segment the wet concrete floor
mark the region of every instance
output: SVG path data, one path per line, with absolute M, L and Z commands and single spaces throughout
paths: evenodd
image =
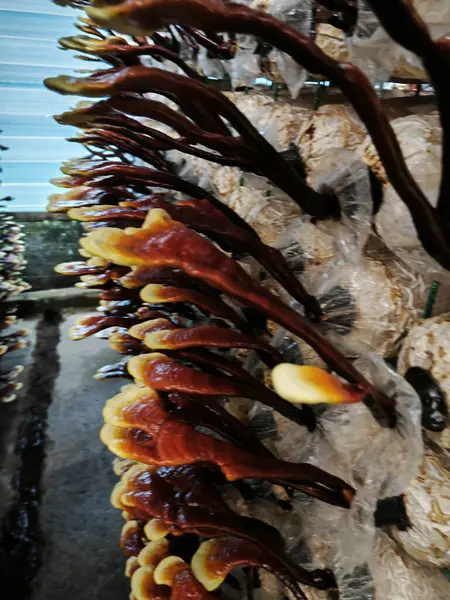
M 14 582 L 8 581 L 8 573 L 2 575 L 2 590 L 7 592 L 6 600 L 121 600 L 129 596 L 129 584 L 123 573 L 125 560 L 119 548 L 119 537 L 123 521 L 119 512 L 110 505 L 110 495 L 116 480 L 111 467 L 113 457 L 100 442 L 99 431 L 103 423 L 102 410 L 105 400 L 115 394 L 123 384 L 123 380 L 96 381 L 91 377 L 99 367 L 118 360 L 118 355 L 109 350 L 107 341 L 94 338 L 77 342 L 69 341 L 68 329 L 82 314 L 65 315 L 58 324 L 51 323 L 49 331 L 56 344 L 36 350 L 45 327 L 39 317 L 36 322 L 30 321 L 26 325 L 41 332 L 24 360 L 28 365 L 25 372 L 21 403 L 28 413 L 27 401 L 45 405 L 39 411 L 39 418 L 46 418 L 45 454 L 41 476 L 41 487 L 37 484 L 39 499 L 28 498 L 8 514 L 11 521 L 19 520 L 19 525 L 27 531 L 25 542 L 31 541 L 34 546 L 25 557 L 31 568 L 35 562 L 37 574 L 29 588 L 19 585 L 14 589 Z M 10 536 L 6 561 L 23 551 L 22 541 Z M 10 476 L 12 468 L 17 467 L 5 451 L 3 455 L 3 480 Z M 43 437 L 40 431 L 29 449 L 37 458 L 38 442 Z M 27 518 L 38 519 L 28 530 Z M 44 382 L 44 390 L 35 384 L 41 377 Z M 24 564 L 19 564 L 16 583 Z M 4 502 L 8 495 L 5 491 L 0 498 Z M 46 379 L 53 376 L 53 382 Z

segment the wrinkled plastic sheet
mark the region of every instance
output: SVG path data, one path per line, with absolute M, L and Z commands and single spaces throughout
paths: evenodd
M 389 79 L 391 75 L 404 78 L 421 79 L 428 79 L 419 57 L 395 43 L 387 34 L 380 25 L 376 17 L 370 8 L 367 0 L 360 0 L 358 23 L 352 41 L 351 61 L 362 69 L 369 77 L 373 83 L 381 83 Z M 412 0 L 412 4 L 427 25 L 432 37 L 437 40 L 450 34 L 450 4 L 445 0 Z
M 333 151 L 322 157 L 321 163 L 329 165 L 327 169 L 316 167 L 314 171 L 314 186 L 320 193 L 333 194 L 338 198 L 341 214 L 340 221 L 330 219 L 313 224 L 307 215 L 293 222 L 277 240 L 276 245 L 284 254 L 294 270 L 298 270 L 298 263 L 305 263 L 305 269 L 317 267 L 336 257 L 343 262 L 357 263 L 370 232 L 372 215 L 371 186 L 367 167 L 358 156 L 350 150 L 343 149 L 337 152 Z
M 421 428 L 421 402 L 411 386 L 378 356 L 370 355 L 357 361 L 355 366 L 365 374 L 368 379 L 387 395 L 396 399 L 397 425 L 394 429 L 384 428 L 377 423 L 365 405 L 330 406 L 319 412 L 317 430 L 312 433 L 274 413 L 272 438 L 266 442 L 284 459 L 292 461 L 307 461 L 349 481 L 358 490 L 351 510 L 333 507 L 296 493 L 292 503 L 301 520 L 302 540 L 309 550 L 301 563 L 310 568 L 332 568 L 338 581 L 341 599 L 350 600 L 404 600 L 421 600 L 424 587 L 435 591 L 436 595 L 431 597 L 443 600 L 449 584 L 438 572 L 417 565 L 408 557 L 399 554 L 397 545 L 383 533 L 375 529 L 374 516 L 377 500 L 398 495 L 404 492 L 417 477 L 424 452 Z M 306 596 L 312 600 L 326 600 L 326 594 L 305 587 Z M 260 421 L 265 417 L 266 425 L 271 423 L 264 407 L 258 414 Z
M 445 568 L 450 567 L 450 454 L 444 451 L 427 448 L 426 453 L 421 465 L 419 476 L 413 480 L 405 491 L 405 502 L 407 509 L 407 514 L 411 525 L 405 532 L 392 528 L 392 535 L 409 555 L 419 562 Z
M 362 257 L 359 261 L 354 263 L 336 259 L 316 269 L 306 272 L 304 279 L 308 291 L 318 298 L 327 317 L 320 327 L 324 335 L 346 355 L 355 358 L 369 351 L 376 352 L 386 357 L 395 356 L 408 329 L 419 321 L 419 313 L 416 306 L 416 298 L 423 294 L 424 281 L 397 261 L 383 262 Z
M 406 164 L 432 206 L 436 207 L 440 185 L 442 148 L 441 143 L 441 131 L 437 115 L 418 115 L 403 117 L 393 121 L 392 125 L 400 143 L 402 151 L 405 157 Z M 383 203 L 375 219 L 375 224 L 377 232 L 391 251 L 412 268 L 432 279 L 444 282 L 450 282 L 450 272 L 442 268 L 423 248 L 419 240 L 410 212 L 405 204 L 396 193 L 392 185 L 388 184 L 385 189 Z M 373 162 L 381 177 L 385 177 L 384 170 L 380 167 L 375 154 L 371 159 L 371 145 L 366 145 L 365 155 Z

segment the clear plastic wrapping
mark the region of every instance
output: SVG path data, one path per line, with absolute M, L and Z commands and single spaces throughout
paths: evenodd
M 391 184 L 387 182 L 384 170 L 370 141 L 366 140 L 363 149 L 364 160 L 382 180 L 386 182 L 383 203 L 375 219 L 376 230 L 386 245 L 392 252 L 418 272 L 426 274 L 429 279 L 435 279 L 450 282 L 450 274 L 425 252 L 418 238 L 412 218 L 407 207 L 397 194 Z M 400 143 L 407 165 L 417 182 L 433 206 L 436 206 L 440 183 L 441 165 L 441 132 L 437 114 L 429 115 L 412 115 L 393 120 L 392 125 Z
M 400 495 L 416 475 L 423 455 L 423 445 L 421 429 L 421 404 L 417 395 L 409 384 L 386 364 L 382 358 L 373 353 L 356 361 L 355 366 L 382 392 L 387 396 L 395 399 L 395 408 L 397 416 L 397 426 L 392 429 L 381 426 L 363 403 L 330 408 L 320 417 L 320 433 L 332 448 L 340 463 L 345 464 L 346 477 L 356 484 L 358 490 L 364 489 L 367 502 L 369 497 L 369 492 L 378 499 Z M 311 450 L 317 464 L 321 466 L 322 454 L 326 458 L 327 452 L 322 453 L 320 448 L 313 444 Z M 327 465 L 328 470 L 333 465 Z
M 436 569 L 421 565 L 399 551 L 396 545 L 382 532 L 377 532 L 370 564 L 376 591 L 375 600 L 446 600 L 450 595 L 450 582 Z
M 232 60 L 222 62 L 223 66 L 230 76 L 232 88 L 234 89 L 238 88 L 253 87 L 255 83 L 255 79 L 260 75 L 260 68 L 257 54 L 255 53 L 257 46 L 257 40 L 252 36 L 237 34 L 236 41 L 237 48 Z
M 332 234 L 325 231 L 318 225 L 314 224 L 308 217 L 302 217 L 291 222 L 287 228 L 276 241 L 276 246 L 280 249 L 287 260 L 291 268 L 299 275 L 305 270 L 317 267 L 330 261 L 336 256 L 336 247 L 335 238 Z
M 356 263 L 336 260 L 306 274 L 304 280 L 309 292 L 318 297 L 327 318 L 322 327 L 324 335 L 349 357 L 358 357 L 369 351 L 376 352 L 386 357 L 395 356 L 408 329 L 418 322 L 419 317 L 414 296 L 423 290 L 423 283 L 398 262 L 384 263 L 363 257 Z
M 205 77 L 218 80 L 223 79 L 225 72 L 224 62 L 217 58 L 211 58 L 208 56 L 208 52 L 206 48 L 200 47 L 197 58 L 197 69 L 199 73 Z
M 439 39 L 450 34 L 450 4 L 445 0 L 414 0 L 413 4 L 419 14 L 426 23 L 431 35 L 435 39 Z M 399 62 L 395 70 L 395 74 L 401 75 L 402 72 L 412 77 L 429 79 L 427 75 L 420 59 L 414 54 L 402 48 L 399 53 Z
M 316 165 L 310 176 L 310 181 L 317 191 L 324 194 L 334 194 L 338 198 L 341 214 L 339 224 L 334 224 L 331 220 L 321 223 L 324 229 L 332 230 L 336 241 L 337 250 L 340 256 L 355 260 L 355 255 L 361 254 L 370 232 L 373 207 L 370 178 L 367 167 L 351 149 L 344 149 L 327 153 L 320 165 Z
M 421 114 L 409 115 L 392 120 L 391 125 L 396 135 L 406 162 L 414 177 L 421 176 L 426 187 L 436 187 L 436 180 L 439 176 L 442 151 L 441 145 L 442 139 L 439 116 L 436 112 Z M 388 183 L 387 176 L 371 139 L 368 135 L 361 146 L 361 151 L 363 159 L 366 163 L 383 183 Z
M 187 181 L 201 186 L 208 190 L 212 190 L 211 183 L 214 164 L 203 159 L 177 151 L 170 151 L 167 155 L 172 164 L 176 166 L 178 176 Z
M 283 194 L 277 191 L 269 189 L 266 192 L 253 187 L 241 186 L 235 192 L 231 194 L 228 205 L 232 208 L 252 226 L 258 234 L 264 243 L 272 245 L 293 219 L 298 218 L 300 210 L 296 204 L 289 198 Z
M 302 279 L 308 291 L 319 299 L 325 315 L 321 328 L 324 335 L 349 357 L 357 357 L 369 352 L 376 352 L 384 356 L 395 356 L 406 331 L 418 321 L 419 315 L 417 308 L 418 300 L 423 298 L 425 285 L 421 277 L 412 272 L 393 256 L 384 257 L 382 261 L 363 256 L 363 249 L 370 233 L 372 214 L 370 182 L 367 167 L 351 151 L 343 150 L 329 157 L 328 163 L 331 167 L 331 175 L 316 178 L 316 186 L 319 191 L 337 194 L 341 209 L 341 218 L 339 222 L 329 220 L 314 225 L 304 218 L 292 224 L 277 242 L 277 247 L 283 252 L 291 266 L 299 273 L 303 264 L 304 273 Z M 316 358 L 303 343 L 299 343 L 306 360 L 317 364 Z
M 270 96 L 263 94 L 251 92 L 247 94 L 240 92 L 236 92 L 232 93 L 226 93 L 227 96 L 236 106 L 248 118 L 255 128 L 259 130 L 264 129 L 264 124 L 269 118 L 271 109 L 276 105 L 275 100 Z
M 278 50 L 274 50 L 272 53 L 278 70 L 283 80 L 287 87 L 292 98 L 296 99 L 307 78 L 308 73 L 307 70 L 298 65 L 298 63 L 288 55 Z
M 341 151 L 342 149 L 355 150 L 360 146 L 366 136 L 365 131 L 359 120 L 354 114 L 349 107 L 339 104 L 328 104 L 309 114 L 309 118 L 300 123 L 296 144 L 309 169 L 313 172 L 315 168 L 325 168 L 332 151 Z
M 358 22 L 352 42 L 352 50 L 351 60 L 365 71 L 375 82 L 386 81 L 391 74 L 395 77 L 426 80 L 427 76 L 420 60 L 417 56 L 395 43 L 382 28 L 369 6 L 368 0 L 361 0 Z M 436 39 L 446 36 L 450 33 L 450 6 L 447 0 L 411 0 L 411 3 L 426 23 L 432 36 Z
M 448 407 L 450 411 L 450 312 L 438 317 L 425 320 L 410 331 L 404 342 L 399 356 L 398 369 L 401 374 L 405 374 L 411 367 L 420 367 L 431 374 L 444 394 Z M 426 431 L 426 436 L 441 447 L 450 452 L 450 426 L 440 432 Z
M 290 25 L 299 32 L 304 34 L 308 34 L 311 26 L 311 8 L 312 4 L 311 0 L 255 0 L 252 4 L 252 8 L 259 8 L 268 12 L 281 21 Z
M 290 144 L 295 142 L 298 136 L 299 131 L 303 124 L 310 114 L 310 110 L 300 104 L 292 104 L 285 102 L 275 102 L 270 106 L 270 110 L 264 109 L 261 113 L 256 126 L 259 131 L 279 152 L 288 149 Z
M 282 22 L 287 23 L 300 33 L 308 36 L 311 28 L 311 21 L 312 13 L 311 0 L 273 0 L 269 2 L 266 10 Z M 299 65 L 289 56 L 275 49 L 272 53 L 279 71 L 292 97 L 296 99 L 306 79 L 308 71 Z
M 290 24 L 295 29 L 304 35 L 308 35 L 311 27 L 311 0 L 251 0 L 240 3 L 245 4 L 256 10 L 270 13 L 282 22 Z M 285 54 L 276 49 L 272 49 L 267 58 L 270 71 L 269 75 L 272 81 L 276 82 L 280 80 L 285 82 L 291 94 L 292 98 L 296 98 L 302 86 L 306 79 L 307 71 Z
M 396 400 L 397 425 L 393 430 L 380 426 L 364 404 L 328 407 L 318 418 L 318 427 L 311 435 L 275 415 L 280 440 L 275 443 L 280 455 L 287 460 L 306 460 L 347 480 L 357 488 L 357 494 L 350 510 L 327 506 L 321 502 L 297 496 L 293 505 L 302 518 L 302 529 L 314 567 L 331 567 L 338 581 L 341 600 L 377 600 L 410 598 L 420 600 L 420 596 L 402 596 L 405 590 L 412 595 L 416 585 L 424 584 L 430 574 L 424 571 L 423 578 L 418 578 L 404 566 L 402 579 L 386 578 L 382 571 L 383 552 L 394 546 L 388 538 L 375 529 L 374 516 L 377 500 L 401 494 L 418 474 L 423 452 L 421 429 L 421 407 L 419 398 L 406 381 L 386 365 L 380 357 L 371 355 L 357 361 L 356 365 L 378 389 Z M 310 598 L 319 600 L 322 596 L 311 591 Z M 395 568 L 399 569 L 405 560 L 399 558 Z M 380 547 L 379 536 L 385 541 Z M 413 561 L 409 561 L 408 568 L 413 567 Z M 384 575 L 387 581 L 380 581 Z
M 405 491 L 405 501 L 410 527 L 403 531 L 392 527 L 391 533 L 409 555 L 420 562 L 429 563 L 439 567 L 450 567 L 450 455 L 427 448 L 426 453 L 421 465 L 419 476 L 413 480 Z
M 390 184 L 385 191 L 383 204 L 376 218 L 376 230 L 391 251 L 418 272 L 427 276 L 428 280 L 436 280 L 450 283 L 450 272 L 444 268 L 424 250 L 420 242 L 411 216 L 406 206 Z M 432 189 L 421 186 L 431 204 L 437 206 L 438 187 Z M 416 176 L 417 183 L 421 184 L 421 176 Z
M 438 569 L 419 564 L 399 550 L 396 543 L 388 537 L 384 532 L 378 531 L 375 536 L 373 549 L 368 565 L 361 566 L 354 578 L 355 586 L 353 590 L 346 590 L 344 595 L 340 594 L 340 599 L 353 600 L 447 600 L 450 595 L 450 583 Z M 310 588 L 303 588 L 308 600 L 330 600 L 326 592 L 317 591 Z
M 367 0 L 360 0 L 358 20 L 351 42 L 351 62 L 363 70 L 374 85 L 381 85 L 390 78 L 396 67 L 398 61 L 400 48 L 387 34 L 380 25 Z
M 371 354 L 357 360 L 355 365 L 377 388 L 387 396 L 394 399 L 397 418 L 396 428 L 383 427 L 363 403 L 328 407 L 319 415 L 316 431 L 309 433 L 274 412 L 278 436 L 274 443 L 278 453 L 284 460 L 295 461 L 306 460 L 336 475 L 344 478 L 358 489 L 355 514 L 360 520 L 362 512 L 370 505 L 369 515 L 372 520 L 376 500 L 401 494 L 417 475 L 423 455 L 423 445 L 421 427 L 421 402 L 412 387 L 377 355 Z M 326 530 L 329 524 L 325 519 L 321 526 Z M 327 506 L 331 516 L 335 509 Z M 360 526 L 366 526 L 363 519 Z
M 271 96 L 257 92 L 251 92 L 247 93 L 239 92 L 225 94 L 247 118 L 258 131 L 262 135 L 279 151 L 286 150 L 290 143 L 294 141 L 297 135 L 300 124 L 306 117 L 309 112 L 307 108 L 283 101 L 277 101 Z
M 358 262 L 370 232 L 372 213 L 371 188 L 367 167 L 352 150 L 342 149 L 338 151 L 331 151 L 323 156 L 310 175 L 310 179 L 314 188 L 325 194 L 331 193 L 337 196 L 342 216 L 338 222 L 331 219 L 314 223 L 306 216 L 292 223 L 277 241 L 277 246 L 283 253 L 294 270 L 303 262 L 305 272 L 311 269 L 314 273 L 316 266 L 327 264 L 332 259 L 338 256 L 343 261 Z
M 427 287 L 422 277 L 413 272 L 389 253 L 384 253 L 381 261 L 362 255 L 362 249 L 368 236 L 370 219 L 368 209 L 366 216 L 356 208 L 354 214 L 350 212 L 348 218 L 344 216 L 341 223 L 326 222 L 315 225 L 303 218 L 293 222 L 276 244 L 309 291 L 319 299 L 326 316 L 321 326 L 323 334 L 345 354 L 350 357 L 357 357 L 371 351 L 387 357 L 396 355 L 403 339 L 409 329 L 417 323 L 421 312 L 418 307 L 423 307 Z M 298 345 L 298 351 L 306 363 L 323 366 L 323 362 L 313 350 L 301 340 L 283 330 L 283 334 Z M 268 324 L 273 334 L 281 330 L 274 324 Z M 351 208 L 352 193 L 347 196 Z M 352 196 L 365 198 L 365 194 Z
M 336 60 L 343 62 L 348 61 L 350 57 L 346 37 L 343 31 L 327 23 L 318 23 L 316 26 L 316 35 L 315 42 L 324 52 Z

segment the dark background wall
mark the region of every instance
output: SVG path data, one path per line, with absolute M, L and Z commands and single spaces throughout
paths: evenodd
M 84 231 L 78 222 L 69 220 L 63 215 L 53 215 L 46 213 L 16 213 L 15 217 L 17 222 L 23 226 L 25 235 L 25 257 L 28 262 L 22 277 L 31 285 L 33 290 L 42 290 L 71 287 L 80 279 L 76 277 L 70 277 L 57 274 L 54 270 L 54 266 L 62 262 L 77 260 L 83 260 L 78 253 L 79 239 Z

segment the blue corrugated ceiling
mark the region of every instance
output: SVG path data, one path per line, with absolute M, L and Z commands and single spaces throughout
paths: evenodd
M 85 69 L 87 64 L 75 59 L 72 52 L 60 50 L 57 46 L 58 37 L 76 34 L 78 30 L 73 26 L 77 12 L 70 8 L 59 7 L 49 0 L 0 0 L 0 116 L 1 144 L 10 148 L 1 155 L 1 195 L 10 195 L 16 199 L 7 207 L 13 211 L 44 211 L 48 195 L 58 190 L 49 184 L 49 178 L 60 176 L 59 167 L 63 160 L 82 154 L 79 145 L 64 140 L 75 132 L 54 122 L 52 115 L 63 111 L 77 102 L 77 98 L 57 95 L 45 89 L 42 83 L 44 78 L 64 73 L 74 73 L 74 69 Z

